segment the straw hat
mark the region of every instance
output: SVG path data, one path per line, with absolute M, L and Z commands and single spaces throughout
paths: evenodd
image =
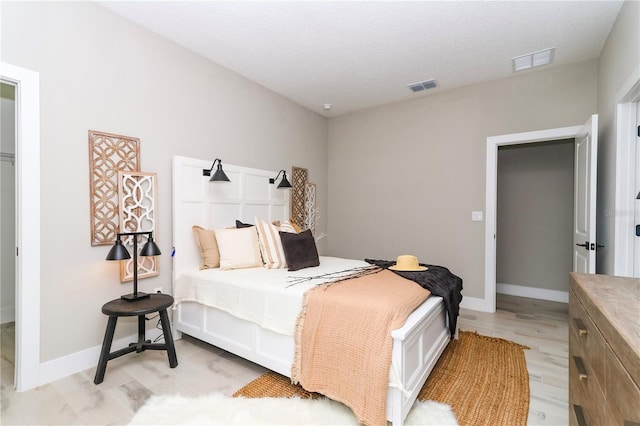
M 417 257 L 412 255 L 401 255 L 397 257 L 396 264 L 388 268 L 397 271 L 424 271 L 428 269 L 427 267 L 420 266 Z

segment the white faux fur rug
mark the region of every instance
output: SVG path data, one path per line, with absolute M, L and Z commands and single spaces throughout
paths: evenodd
M 234 398 L 218 393 L 195 398 L 188 398 L 180 396 L 153 396 L 138 411 L 129 425 L 335 425 L 359 425 L 351 410 L 342 404 L 328 399 L 270 398 Z M 405 425 L 436 425 L 441 426 L 458 424 L 450 406 L 432 401 L 417 401 L 405 421 Z

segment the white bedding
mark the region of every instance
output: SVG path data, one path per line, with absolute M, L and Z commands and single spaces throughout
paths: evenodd
M 282 334 L 293 336 L 297 317 L 301 309 L 304 292 L 313 286 L 328 281 L 328 278 L 321 278 L 289 286 L 292 278 L 303 277 L 314 277 L 371 265 L 364 261 L 320 256 L 320 266 L 291 272 L 286 269 L 267 269 L 262 267 L 233 270 L 208 269 L 184 273 L 176 279 L 174 294 L 176 305 L 182 302 L 196 302 L 225 311 L 234 316 L 257 324 L 266 329 Z M 332 274 L 333 279 L 338 275 Z

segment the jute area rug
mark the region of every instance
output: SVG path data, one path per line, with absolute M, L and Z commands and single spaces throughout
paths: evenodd
M 460 425 L 507 425 L 511 426 L 526 425 L 529 407 L 529 383 L 524 350 L 529 348 L 507 340 L 478 335 L 477 333 L 461 331 L 458 340 L 451 341 L 430 375 L 418 397 L 420 401 L 435 401 L 450 405 Z M 292 385 L 289 378 L 273 373 L 266 373 L 237 391 L 233 397 L 258 398 L 270 397 L 281 398 L 318 398 L 322 396 L 308 392 L 299 386 Z

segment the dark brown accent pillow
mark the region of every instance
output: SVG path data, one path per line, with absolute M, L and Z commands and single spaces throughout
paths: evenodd
M 253 226 L 255 226 L 256 225 L 244 223 L 238 220 L 236 220 L 236 228 L 245 228 Z
M 306 230 L 298 234 L 280 231 L 280 236 L 287 265 L 289 271 L 294 271 L 310 267 L 319 266 L 320 263 L 315 240 L 310 230 Z

